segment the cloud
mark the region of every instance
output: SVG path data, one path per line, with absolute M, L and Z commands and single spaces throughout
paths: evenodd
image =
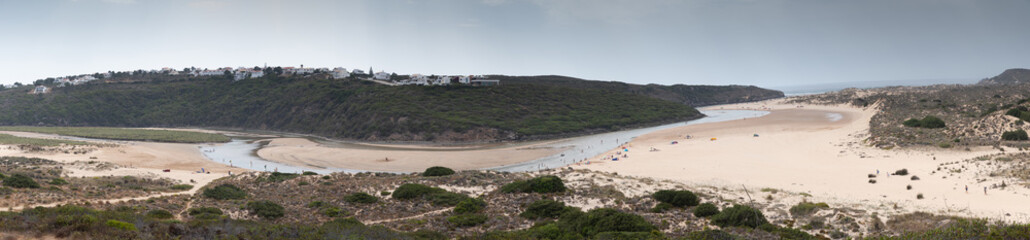
M 682 1 L 672 0 L 530 0 L 544 11 L 553 19 L 561 22 L 570 23 L 579 21 L 600 22 L 619 25 L 630 25 L 638 23 L 645 18 L 660 14 L 671 14 L 662 12 L 681 6 L 675 6 Z

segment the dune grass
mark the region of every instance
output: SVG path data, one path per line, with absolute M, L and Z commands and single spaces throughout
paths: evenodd
M 217 134 L 196 132 L 182 131 L 139 129 L 116 128 L 106 127 L 41 127 L 19 126 L 2 126 L 0 131 L 12 131 L 41 133 L 90 138 L 103 139 L 137 141 L 169 142 L 176 143 L 197 143 L 220 142 L 227 142 L 231 140 L 228 136 Z
M 90 143 L 78 141 L 73 141 L 53 139 L 47 139 L 31 138 L 21 137 L 5 134 L 0 134 L 0 145 L 22 145 L 45 146 L 58 146 L 63 144 L 68 145 L 87 145 Z

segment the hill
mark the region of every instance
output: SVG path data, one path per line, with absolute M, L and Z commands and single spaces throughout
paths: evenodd
M 978 84 L 1011 84 L 1030 83 L 1030 69 L 1015 68 L 1013 69 L 1007 69 L 1002 73 L 994 77 L 981 80 Z
M 494 75 L 489 78 L 500 79 L 505 85 L 518 84 L 525 84 L 555 86 L 575 88 L 597 89 L 643 95 L 658 99 L 675 102 L 695 107 L 713 105 L 757 101 L 784 97 L 783 92 L 774 90 L 765 89 L 754 86 L 742 86 L 736 85 L 722 86 L 700 85 L 684 85 L 678 84 L 669 86 L 653 84 L 642 85 L 611 81 L 594 81 L 562 76 L 549 75 L 545 76 L 510 76 Z
M 235 82 L 220 77 L 95 84 L 55 88 L 48 94 L 26 94 L 30 87 L 25 87 L 0 91 L 0 125 L 151 127 L 203 127 L 255 129 L 310 134 L 335 138 L 375 141 L 437 141 L 448 142 L 514 140 L 549 138 L 694 119 L 703 115 L 689 106 L 628 93 L 595 88 L 580 89 L 560 86 L 517 84 L 488 87 L 451 86 L 443 87 L 400 86 L 394 87 L 353 80 L 333 80 L 317 75 L 278 77 L 272 76 Z

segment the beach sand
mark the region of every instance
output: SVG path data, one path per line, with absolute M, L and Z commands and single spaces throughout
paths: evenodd
M 940 163 L 960 161 L 1000 151 L 989 147 L 977 148 L 970 151 L 955 149 L 900 149 L 886 150 L 868 146 L 862 140 L 868 136 L 869 120 L 875 113 L 875 106 L 863 109 L 848 106 L 792 105 L 773 100 L 753 103 L 719 106 L 708 109 L 736 109 L 769 110 L 770 114 L 757 118 L 686 126 L 659 131 L 641 136 L 630 142 L 630 157 L 614 161 L 604 159 L 607 154 L 593 158 L 590 165 L 582 164 L 573 167 L 636 176 L 681 181 L 690 185 L 739 190 L 746 186 L 755 199 L 765 195 L 758 192 L 764 187 L 790 192 L 811 194 L 811 198 L 798 196 L 784 200 L 788 206 L 804 199 L 875 211 L 886 215 L 917 211 L 1022 222 L 1030 221 L 1030 209 L 1025 206 L 1030 200 L 1030 192 L 1025 188 L 989 189 L 986 196 L 982 189 L 1005 179 L 986 179 L 978 182 L 972 170 L 959 173 L 935 172 Z M 888 177 L 888 173 L 905 168 L 910 175 Z M 867 174 L 876 174 L 878 169 L 877 183 L 869 184 Z M 925 196 L 921 201 L 915 197 L 920 192 Z M 914 174 L 922 179 L 914 181 L 910 179 Z M 969 194 L 963 189 L 967 184 L 970 189 Z M 660 150 L 651 153 L 650 146 Z M 742 198 L 738 196 L 724 196 L 730 198 Z M 914 189 L 905 190 L 909 184 Z M 608 154 L 619 152 L 614 149 Z
M 457 170 L 469 170 L 500 166 L 534 160 L 546 156 L 558 153 L 562 149 L 540 147 L 546 143 L 490 148 L 448 147 L 421 146 L 375 145 L 370 146 L 397 148 L 389 149 L 354 148 L 329 146 L 310 141 L 302 138 L 275 138 L 257 152 L 259 157 L 273 161 L 293 165 L 395 172 L 419 172 L 433 166 L 444 166 Z

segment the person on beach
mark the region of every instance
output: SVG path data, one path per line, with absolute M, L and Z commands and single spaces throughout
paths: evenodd
M 984 194 L 987 195 L 987 189 L 988 189 L 985 185 L 984 190 Z
M 965 191 L 968 195 L 968 185 L 966 185 L 965 187 Z

